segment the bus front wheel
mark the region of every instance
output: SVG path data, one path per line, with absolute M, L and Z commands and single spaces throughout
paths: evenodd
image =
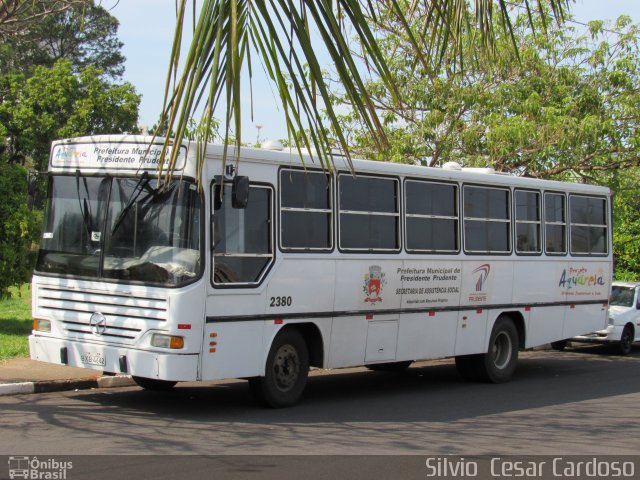
M 250 388 L 255 397 L 262 403 L 270 407 L 277 408 L 287 407 L 296 403 L 302 395 L 306 385 L 309 371 L 309 357 L 307 344 L 302 336 L 297 330 L 287 329 L 278 334 L 274 340 L 267 358 L 264 377 L 254 377 L 249 379 Z

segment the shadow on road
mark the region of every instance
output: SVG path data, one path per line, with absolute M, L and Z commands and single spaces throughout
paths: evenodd
M 498 385 L 466 382 L 459 377 L 452 360 L 419 364 L 402 373 L 373 372 L 361 369 L 311 376 L 303 400 L 295 407 L 282 410 L 268 410 L 257 405 L 252 399 L 246 382 L 232 382 L 209 384 L 183 384 L 168 392 L 143 391 L 137 388 L 109 392 L 99 391 L 78 394 L 77 398 L 85 402 L 123 411 L 160 415 L 167 419 L 185 417 L 203 421 L 238 420 L 245 422 L 271 422 L 281 420 L 310 423 L 330 420 L 339 422 L 360 421 L 380 422 L 423 421 L 443 422 L 507 412 L 640 392 L 640 349 L 628 357 L 610 356 L 608 346 L 587 346 L 562 352 L 536 351 L 523 354 L 514 378 L 510 383 Z
M 78 453 L 103 453 L 102 448 L 133 453 L 190 453 L 201 451 L 261 452 L 272 448 L 281 449 L 310 448 L 315 445 L 337 454 L 353 448 L 352 436 L 356 434 L 360 447 L 383 437 L 388 448 L 409 452 L 426 441 L 425 435 L 438 434 L 448 453 L 466 452 L 473 447 L 459 429 L 483 429 L 482 441 L 498 445 L 515 436 L 525 436 L 519 441 L 532 441 L 528 436 L 532 428 L 538 430 L 537 435 L 563 435 L 571 433 L 579 438 L 612 429 L 625 430 L 633 425 L 626 416 L 600 419 L 593 411 L 601 411 L 602 403 L 590 405 L 586 401 L 606 399 L 605 404 L 616 404 L 612 397 L 640 392 L 640 349 L 627 357 L 605 355 L 606 347 L 582 347 L 564 352 L 538 351 L 523 353 L 514 380 L 500 385 L 469 383 L 459 378 L 452 360 L 422 362 L 402 373 L 373 372 L 362 369 L 336 371 L 330 374 L 316 372 L 311 376 L 305 396 L 298 406 L 274 411 L 260 407 L 251 398 L 247 382 L 239 381 L 181 384 L 169 392 L 144 391 L 136 387 L 13 397 L 2 400 L 3 422 L 7 429 L 19 428 L 22 435 L 46 443 L 46 431 L 61 432 L 78 440 L 87 439 L 86 450 Z M 144 445 L 144 451 L 129 451 L 132 445 Z M 323 444 L 318 432 L 331 443 Z

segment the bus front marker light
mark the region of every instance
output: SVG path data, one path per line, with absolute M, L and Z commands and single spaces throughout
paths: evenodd
M 51 322 L 50 320 L 38 319 L 33 319 L 33 330 L 36 331 L 50 333 L 51 331 Z
M 184 338 L 180 336 L 174 336 L 155 333 L 157 334 L 153 334 L 151 341 L 151 345 L 155 347 L 173 349 L 180 349 L 184 347 Z

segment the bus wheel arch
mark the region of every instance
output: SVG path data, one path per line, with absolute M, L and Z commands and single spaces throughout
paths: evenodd
M 496 320 L 496 322 L 502 317 L 508 317 L 513 323 L 516 328 L 518 335 L 518 345 L 519 349 L 524 350 L 526 345 L 526 325 L 524 317 L 520 311 L 508 311 L 500 314 Z
M 308 340 L 305 334 L 310 332 L 295 326 L 287 326 L 278 331 L 271 344 L 265 363 L 265 371 L 263 376 L 249 378 L 250 389 L 258 401 L 269 407 L 276 408 L 288 407 L 294 404 L 301 398 L 306 386 L 309 371 L 311 354 L 310 353 L 309 341 L 313 341 L 313 335 Z
M 518 320 L 507 314 L 503 313 L 497 317 L 488 340 L 487 353 L 455 357 L 457 371 L 467 380 L 495 383 L 503 383 L 509 381 L 515 371 L 517 364 L 519 347 L 521 343 L 519 336 Z
M 284 329 L 297 329 L 303 337 L 307 345 L 309 357 L 309 367 L 324 368 L 324 343 L 322 335 L 318 326 L 312 323 L 300 323 L 298 324 L 290 324 L 284 327 Z

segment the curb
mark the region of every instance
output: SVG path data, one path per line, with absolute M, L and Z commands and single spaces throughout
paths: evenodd
M 136 385 L 130 376 L 103 376 L 95 379 L 73 380 L 63 380 L 45 381 L 27 382 L 0 384 L 0 396 L 39 393 L 56 392 L 74 390 L 83 390 L 97 388 L 109 388 L 133 386 Z

